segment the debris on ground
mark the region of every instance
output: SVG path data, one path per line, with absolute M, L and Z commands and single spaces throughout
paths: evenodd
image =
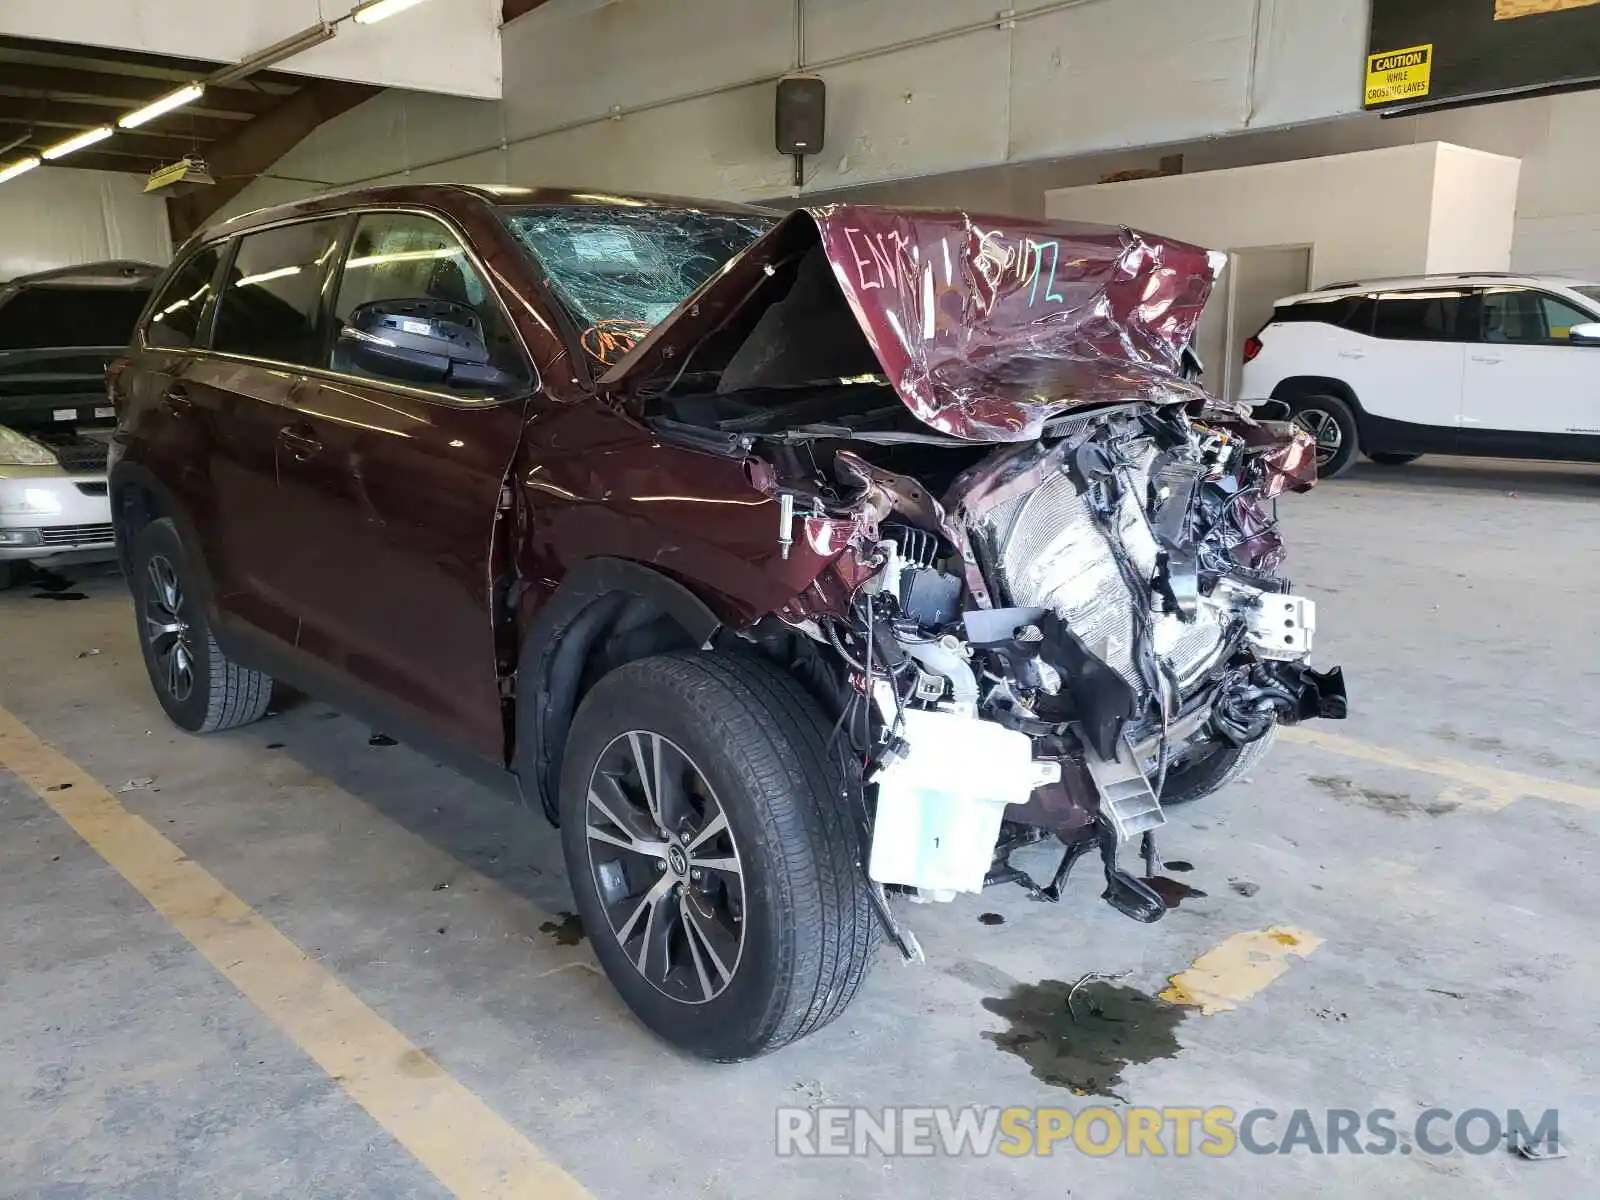
M 1230 880 L 1230 888 L 1237 894 L 1243 897 L 1248 898 L 1255 896 L 1260 890 L 1259 884 L 1245 880 Z
M 1073 1001 L 1078 991 L 1091 982 L 1105 982 L 1114 984 L 1119 983 L 1134 973 L 1130 970 L 1113 974 L 1094 972 L 1087 973 L 1076 981 L 1069 990 L 1066 999 L 1066 1008 L 1069 1017 L 1076 1023 L 1078 1018 L 1073 1006 Z
M 77 658 L 82 659 L 99 655 L 103 652 L 98 648 L 89 648 L 78 653 Z
M 398 744 L 396 740 L 386 734 L 375 732 L 368 739 L 368 745 L 374 747 L 391 747 Z
M 125 793 L 149 788 L 155 782 L 154 777 L 136 777 L 128 780 L 116 790 L 120 793 Z

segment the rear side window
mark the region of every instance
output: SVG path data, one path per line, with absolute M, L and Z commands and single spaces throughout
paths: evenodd
M 123 347 L 130 341 L 139 316 L 150 294 L 148 289 L 40 286 L 23 289 L 0 306 L 0 350 L 60 348 Z
M 1278 308 L 1273 317 L 1274 323 L 1316 322 L 1365 334 L 1371 334 L 1376 304 L 1371 296 L 1349 296 L 1334 299 L 1304 302 Z
M 151 346 L 169 349 L 186 349 L 194 345 L 201 316 L 210 297 L 219 257 L 216 248 L 207 248 L 194 255 L 170 277 L 158 297 L 144 332 L 145 341 Z
M 219 299 L 213 342 L 214 349 L 296 365 L 321 365 L 323 342 L 321 316 L 323 287 L 344 222 L 342 217 L 284 226 L 241 237 Z
M 1404 293 L 1389 293 L 1378 297 L 1374 334 L 1378 337 L 1393 340 L 1430 341 L 1475 340 L 1475 330 L 1469 329 L 1463 315 L 1467 309 L 1469 293 L 1457 290 Z

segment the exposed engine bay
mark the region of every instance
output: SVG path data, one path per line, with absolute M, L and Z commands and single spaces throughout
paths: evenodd
M 1141 922 L 1164 915 L 1162 897 L 1119 862 L 1122 848 L 1137 838 L 1147 878 L 1160 871 L 1154 833 L 1166 820 L 1162 803 L 1195 800 L 1224 786 L 1264 754 L 1280 725 L 1346 716 L 1343 674 L 1311 667 L 1317 608 L 1282 576 L 1276 500 L 1315 483 L 1315 447 L 1292 425 L 1258 422 L 1203 392 L 1184 363 L 1220 261 L 1197 247 L 1099 227 L 1052 226 L 1001 233 L 964 214 L 898 214 L 844 208 L 809 211 L 778 227 L 685 312 L 701 325 L 652 335 L 610 375 L 661 437 L 744 461 L 751 484 L 777 502 L 776 546 L 801 592 L 770 619 L 812 643 L 812 655 L 840 679 L 831 747 L 855 791 L 868 868 L 886 923 L 909 956 L 915 948 L 881 901 L 887 887 L 931 901 L 1009 881 L 1056 901 L 1074 862 L 1098 849 L 1111 905 Z M 1012 851 L 1053 836 L 1062 848 L 1048 884 L 1010 866 Z

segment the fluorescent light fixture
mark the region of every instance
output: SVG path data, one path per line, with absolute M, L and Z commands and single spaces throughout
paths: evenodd
M 358 6 L 349 14 L 357 23 L 370 24 L 378 22 L 415 6 L 425 0 L 372 0 Z
M 199 99 L 204 93 L 204 85 L 197 83 L 192 83 L 178 90 L 118 119 L 118 125 L 125 129 L 135 128 L 192 102 Z
M 101 126 L 84 132 L 41 151 L 41 157 L 46 160 L 58 159 L 111 137 L 115 131 L 112 126 Z
M 225 67 L 208 77 L 206 82 L 213 85 L 224 85 L 238 81 L 333 39 L 337 32 L 337 25 L 327 22 L 319 22 L 243 60 L 231 67 Z
M 11 180 L 40 165 L 40 159 L 36 157 L 27 157 L 0 169 L 0 183 Z

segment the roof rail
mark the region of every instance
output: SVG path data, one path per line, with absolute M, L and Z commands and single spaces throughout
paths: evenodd
M 1499 271 L 1472 271 L 1369 278 L 1329 283 L 1319 286 L 1315 291 L 1341 290 L 1345 288 L 1406 282 L 1423 283 L 1474 278 L 1526 278 L 1522 273 Z

